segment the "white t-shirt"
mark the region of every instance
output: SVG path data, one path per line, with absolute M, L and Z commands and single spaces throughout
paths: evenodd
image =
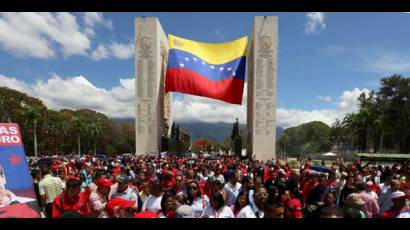
M 232 185 L 231 182 L 227 182 L 229 183 L 225 184 L 224 189 L 227 195 L 227 205 L 229 206 L 235 204 L 236 199 L 240 191 L 241 186 L 242 187 L 241 183 L 237 182 L 235 186 Z
M 148 198 L 146 198 L 143 204 L 142 211 L 146 211 L 147 210 L 151 211 L 155 213 L 159 213 L 157 212 L 162 209 L 161 206 L 161 204 L 162 196 L 158 197 L 152 196 L 154 195 L 149 195 Z
M 196 218 L 200 217 L 206 207 L 210 206 L 208 197 L 205 195 L 203 195 L 203 199 L 201 197 L 197 197 L 197 199 L 193 201 L 192 205 L 191 203 L 191 208 L 193 209 L 194 215 Z M 204 201 L 202 200 L 204 199 Z
M 236 217 L 237 218 L 256 218 L 255 214 L 253 210 L 250 205 L 248 205 L 246 206 L 240 210 Z
M 365 192 L 368 194 L 376 200 L 376 203 L 378 201 L 378 197 L 377 193 L 373 192 L 375 191 L 371 191 L 369 192 Z
M 222 207 L 221 209 L 217 211 L 213 208 L 211 206 L 207 206 L 209 207 L 206 207 L 201 216 L 202 217 L 207 216 L 210 218 L 235 218 L 233 213 L 231 209 L 227 206 Z

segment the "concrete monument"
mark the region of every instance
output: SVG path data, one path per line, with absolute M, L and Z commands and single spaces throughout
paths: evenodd
M 263 160 L 268 160 L 276 157 L 275 151 L 276 133 L 276 89 L 277 69 L 278 17 L 255 17 L 251 40 L 249 45 L 248 60 L 248 95 L 247 114 L 248 142 L 247 155 L 250 157 L 255 156 L 256 159 Z
M 157 18 L 151 17 L 136 18 L 135 19 L 135 50 L 136 54 L 135 63 L 136 72 L 135 79 L 136 101 L 135 107 L 136 115 L 136 154 L 146 154 L 153 151 L 160 152 L 161 142 L 162 135 L 169 135 L 170 130 L 169 128 L 172 121 L 171 116 L 171 93 L 164 95 L 164 88 L 166 67 L 168 54 L 168 40 Z

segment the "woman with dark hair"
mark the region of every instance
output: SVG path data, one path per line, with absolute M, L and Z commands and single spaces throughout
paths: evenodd
M 163 194 L 161 202 L 161 211 L 159 215 L 160 218 L 174 218 L 174 211 L 172 208 L 174 201 L 174 196 L 177 194 L 171 190 Z
M 193 180 L 188 183 L 187 187 L 188 195 L 188 205 L 193 209 L 195 217 L 200 217 L 204 209 L 209 206 L 209 200 L 207 196 L 206 195 L 202 195 L 200 191 L 199 184 L 195 181 Z
M 342 190 L 341 191 L 338 207 L 342 208 L 344 205 L 346 199 L 348 195 L 354 192 L 355 191 L 354 178 L 353 176 L 349 175 L 346 178 L 346 183 Z
M 235 217 L 232 211 L 229 207 L 225 205 L 225 201 L 221 193 L 217 192 L 211 193 L 211 197 L 210 206 L 206 207 L 201 216 L 203 218 L 233 218 Z
M 231 208 L 236 218 L 256 218 L 256 217 L 250 205 L 249 197 L 249 193 L 245 191 L 241 191 L 238 195 L 236 202 Z

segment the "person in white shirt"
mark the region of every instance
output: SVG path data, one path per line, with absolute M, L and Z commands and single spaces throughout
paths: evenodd
M 232 205 L 231 208 L 236 218 L 256 218 L 256 217 L 250 205 L 249 197 L 249 193 L 245 191 L 241 191 L 238 195 L 235 205 Z
M 336 189 L 335 187 L 336 193 L 336 203 L 338 206 L 339 202 L 341 196 L 341 192 L 346 183 L 346 179 L 345 179 L 348 174 L 346 172 L 342 172 L 340 175 L 340 178 L 336 180 Z
M 240 189 L 242 186 L 242 184 L 238 182 L 240 172 L 236 171 L 234 171 L 231 176 L 230 180 L 226 185 L 225 183 L 224 189 L 227 195 L 227 205 L 230 206 L 234 204 L 240 191 Z
M 143 204 L 142 211 L 151 211 L 157 214 L 159 214 L 160 213 L 162 208 L 161 205 L 162 196 L 163 194 L 162 187 L 160 184 L 156 183 L 151 186 L 151 188 L 150 195 L 146 198 Z
M 263 218 L 264 216 L 264 209 L 263 211 L 264 206 L 267 201 L 268 197 L 268 193 L 266 188 L 262 185 L 261 185 L 257 187 L 256 187 L 254 191 L 253 198 L 254 202 L 255 203 L 251 204 L 253 212 L 257 218 Z
M 194 212 L 194 216 L 197 218 L 200 217 L 203 212 L 204 209 L 210 205 L 208 197 L 206 195 L 202 195 L 200 191 L 199 184 L 195 181 L 193 180 L 188 183 L 187 187 L 188 197 L 188 205 L 192 208 Z
M 383 183 L 380 183 L 379 185 L 381 192 L 381 193 L 385 193 L 390 187 L 391 182 L 393 178 L 390 176 L 388 176 Z
M 211 197 L 210 206 L 206 207 L 201 216 L 203 218 L 233 218 L 235 217 L 232 211 L 229 207 L 225 205 L 225 202 L 221 193 L 217 192 L 211 193 Z
M 378 202 L 380 209 L 380 213 L 382 213 L 387 210 L 390 209 L 393 204 L 391 197 L 393 193 L 398 191 L 400 187 L 400 182 L 397 180 L 393 180 L 392 179 L 390 188 L 386 190 L 381 192 L 380 199 L 379 197 Z

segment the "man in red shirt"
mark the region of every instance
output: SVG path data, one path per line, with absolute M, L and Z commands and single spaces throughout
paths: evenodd
M 89 210 L 85 193 L 81 192 L 80 185 L 81 187 L 81 183 L 78 179 L 70 178 L 66 183 L 66 189 L 61 195 L 56 197 L 53 202 L 53 208 L 52 217 L 57 218 L 65 212 L 72 211 L 76 211 L 85 216 L 89 215 Z

